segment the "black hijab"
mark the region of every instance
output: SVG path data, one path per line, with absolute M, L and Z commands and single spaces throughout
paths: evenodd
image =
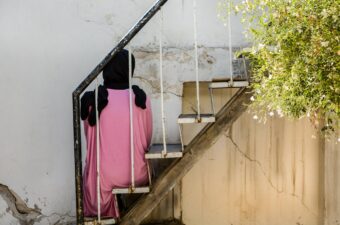
M 98 112 L 100 118 L 101 111 L 105 108 L 108 103 L 108 93 L 107 89 L 111 89 L 122 90 L 129 88 L 129 53 L 127 50 L 123 49 L 114 56 L 108 64 L 104 67 L 103 72 L 104 85 L 100 85 L 98 88 Z M 95 91 L 89 91 L 84 94 L 81 99 L 81 119 L 84 120 L 88 119 L 90 126 L 94 126 L 96 124 L 95 107 Z M 146 96 L 145 92 L 136 85 L 133 85 L 132 88 L 136 97 L 135 98 L 135 102 L 136 106 L 146 110 Z M 135 68 L 135 57 L 131 54 L 132 72 L 132 76 Z
M 110 62 L 104 67 L 103 72 L 104 85 L 106 88 L 115 89 L 125 89 L 129 88 L 129 53 L 127 50 L 123 50 L 119 52 L 118 52 Z M 132 70 L 132 75 L 133 75 L 135 67 L 135 58 L 132 54 L 131 56 Z

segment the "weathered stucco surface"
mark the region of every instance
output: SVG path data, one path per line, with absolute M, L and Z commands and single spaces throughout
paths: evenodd
M 0 225 L 35 224 L 67 224 L 75 220 L 74 177 L 71 93 L 79 83 L 97 64 L 150 6 L 154 0 L 137 1 L 133 0 L 61 0 L 57 1 L 35 0 L 0 0 L 0 124 L 4 127 L 0 131 L 0 186 Z M 191 203 L 192 208 L 203 209 L 195 200 L 205 201 L 211 208 L 203 213 L 202 221 L 223 221 L 226 212 L 220 212 L 228 206 L 231 222 L 243 217 L 242 224 L 255 217 L 271 222 L 282 210 L 282 215 L 288 214 L 289 210 L 303 216 L 301 220 L 287 216 L 294 222 L 310 220 L 312 225 L 320 216 L 320 201 L 316 199 L 321 189 L 319 185 L 308 187 L 323 177 L 310 174 L 320 172 L 316 158 L 319 153 L 314 145 L 302 154 L 301 140 L 302 136 L 297 136 L 294 145 L 289 141 L 293 136 L 289 133 L 296 128 L 301 132 L 306 132 L 305 146 L 317 143 L 318 139 L 307 140 L 312 131 L 302 129 L 309 123 L 301 121 L 297 124 L 277 119 L 270 121 L 272 132 L 267 131 L 267 126 L 257 125 L 245 115 L 239 122 L 248 127 L 244 131 L 234 128 L 231 134 L 240 151 L 246 151 L 244 157 L 227 137 L 221 138 L 219 145 L 222 151 L 212 149 L 211 153 L 186 179 L 183 188 L 183 218 L 189 224 L 201 215 L 187 210 Z M 182 110 L 182 100 L 186 110 L 196 105 L 185 91 L 182 99 L 182 82 L 194 81 L 193 34 L 191 1 L 171 0 L 164 9 L 164 71 L 168 142 L 179 142 L 176 121 L 177 116 Z M 216 5 L 218 0 L 198 0 L 198 32 L 200 80 L 227 77 L 228 65 L 228 42 L 226 29 L 217 18 Z M 136 82 L 142 86 L 152 98 L 154 117 L 154 142 L 160 142 L 158 51 L 159 20 L 155 17 L 132 42 L 132 47 L 137 59 Z M 335 194 L 326 196 L 327 220 L 332 225 L 338 223 L 340 193 L 337 180 L 340 180 L 339 165 L 339 145 L 325 143 L 333 150 L 326 152 L 327 172 L 324 178 L 327 184 L 325 192 Z M 151 217 L 156 218 L 181 218 L 180 186 Z M 235 46 L 246 46 L 238 18 L 232 17 L 232 41 Z M 255 138 L 264 144 L 263 137 L 272 140 L 272 145 L 282 144 L 281 149 L 271 151 L 261 145 L 254 149 Z M 232 201 L 222 198 L 215 199 L 208 194 L 219 191 L 236 193 Z M 257 133 L 247 133 L 247 140 L 253 147 L 243 146 L 242 133 L 252 129 Z M 271 218 L 261 217 L 267 206 L 274 212 Z M 196 187 L 189 194 L 188 180 Z M 16 201 L 28 212 L 22 215 Z M 202 102 L 208 102 L 208 96 L 202 92 Z M 262 205 L 258 212 L 254 208 L 255 203 Z M 242 182 L 247 182 L 246 190 L 236 188 L 243 187 Z M 269 138 L 269 134 L 286 137 Z M 224 171 L 221 177 L 213 171 Z M 274 187 L 285 192 L 277 194 Z M 206 104 L 202 107 L 209 111 L 210 107 Z M 300 179 L 304 170 L 304 184 Z M 279 210 L 276 202 L 283 203 Z M 232 159 L 233 164 L 226 163 L 228 159 Z M 284 157 L 277 161 L 270 158 Z M 290 169 L 294 165 L 295 176 Z M 218 179 L 226 183 L 219 185 Z M 199 129 L 200 125 L 189 128 Z M 207 182 L 217 183 L 216 187 Z M 222 96 L 217 99 L 222 104 Z M 212 211 L 217 212 L 212 219 Z M 305 169 L 301 169 L 303 160 Z M 264 196 L 268 196 L 269 200 L 264 200 Z M 259 137 L 257 132 L 263 132 Z
M 232 128 L 221 135 L 220 139 L 186 177 L 182 180 L 182 216 L 184 224 L 189 225 L 211 224 L 218 225 L 246 225 L 250 224 L 271 225 L 285 225 L 289 224 L 300 225 L 319 225 L 323 224 L 332 225 L 338 225 L 340 220 L 339 201 L 339 188 L 337 182 L 339 178 L 339 157 L 340 145 L 336 140 L 324 141 L 307 119 L 293 121 L 275 116 L 269 119 L 265 124 L 259 123 L 253 119 L 251 114 L 245 113 L 240 119 L 236 121 Z M 194 85 L 190 83 L 184 87 L 183 112 L 192 112 L 191 104 L 195 104 L 194 94 L 195 90 Z M 214 95 L 217 108 L 221 107 L 228 99 L 235 90 L 216 90 Z M 184 125 L 184 136 L 186 144 L 192 139 L 200 128 L 200 125 Z M 201 94 L 203 110 L 208 112 L 210 107 L 208 99 L 207 84 L 202 84 Z
M 340 166 L 340 146 L 339 139 L 337 140 L 340 134 L 339 130 L 336 136 L 329 140 L 326 140 L 325 144 L 326 148 L 325 155 L 325 194 L 326 192 L 325 201 L 325 205 L 326 209 L 325 216 L 325 225 L 340 225 Z
M 135 23 L 152 4 L 154 0 L 137 1 L 133 0 L 61 0 L 57 1 L 35 0 L 0 0 L 0 114 L 0 123 L 4 129 L 0 130 L 0 183 L 6 186 L 24 201 L 27 207 L 33 209 L 37 208 L 41 214 L 31 223 L 38 224 L 64 224 L 74 220 L 75 210 L 72 116 L 72 108 L 71 93 L 85 76 L 95 67 L 106 54 Z M 181 111 L 182 82 L 193 80 L 194 73 L 192 1 L 170 0 L 164 9 L 164 68 L 166 99 L 166 108 L 169 142 L 178 142 L 178 132 L 175 121 L 177 116 Z M 201 79 L 207 80 L 216 75 L 223 76 L 228 69 L 227 64 L 228 59 L 227 32 L 222 23 L 217 18 L 216 5 L 219 0 L 198 0 L 198 40 L 200 47 L 200 73 Z M 155 17 L 131 43 L 137 59 L 136 82 L 144 87 L 152 99 L 154 115 L 154 142 L 160 141 L 159 88 L 158 79 L 158 53 L 159 17 Z M 8 204 L 3 198 L 3 191 L 0 198 L 0 225 L 19 224 L 20 220 L 13 216 Z M 233 19 L 233 42 L 237 47 L 245 44 L 237 17 Z

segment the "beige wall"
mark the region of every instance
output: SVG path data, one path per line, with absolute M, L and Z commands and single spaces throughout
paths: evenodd
M 340 144 L 336 144 L 336 140 L 325 141 L 320 137 L 307 119 L 293 121 L 275 116 L 269 119 L 265 124 L 256 122 L 249 113 L 245 113 L 235 123 L 231 129 L 222 134 L 220 138 L 205 156 L 185 177 L 182 182 L 181 206 L 183 223 L 187 225 L 249 225 L 253 224 L 266 225 L 322 225 L 326 220 L 327 224 L 337 225 L 340 223 L 340 191 L 338 187 L 340 163 Z M 192 83 L 187 83 L 184 87 L 183 112 L 192 112 L 195 108 L 195 89 Z M 235 90 L 214 90 L 215 101 L 217 109 L 224 104 Z M 184 125 L 184 137 L 186 144 L 190 141 L 203 125 Z M 206 112 L 210 112 L 210 104 L 207 89 L 207 83 L 201 84 L 202 110 Z M 325 147 L 327 149 L 325 158 Z
M 325 220 L 327 225 L 339 225 L 340 223 L 340 164 L 340 143 L 335 140 L 339 137 L 340 133 L 338 131 L 334 138 L 325 142 L 326 146 L 325 159 L 325 189 L 326 197 L 325 195 L 326 216 Z

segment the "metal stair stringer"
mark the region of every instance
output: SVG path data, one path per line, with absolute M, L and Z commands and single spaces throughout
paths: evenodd
M 169 167 L 155 182 L 150 192 L 141 197 L 131 210 L 124 216 L 119 224 L 124 225 L 136 225 L 141 223 L 153 210 L 160 202 L 192 168 L 202 157 L 207 150 L 218 140 L 218 138 L 224 131 L 229 129 L 235 120 L 237 120 L 242 113 L 245 112 L 250 102 L 250 98 L 252 95 L 252 88 L 241 88 L 221 109 L 217 114 L 215 123 L 207 124 L 195 137 L 187 146 L 184 151 L 184 156 L 178 159 L 173 163 Z

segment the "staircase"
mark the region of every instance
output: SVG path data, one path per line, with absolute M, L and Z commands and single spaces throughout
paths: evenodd
M 248 104 L 250 104 L 251 90 L 249 87 L 248 75 L 245 79 L 233 80 L 213 80 L 209 86 L 213 114 L 203 114 L 199 115 L 193 114 L 188 114 L 180 115 L 178 119 L 178 124 L 193 123 L 208 123 L 186 147 L 176 145 L 167 147 L 169 151 L 166 155 L 162 154 L 163 149 L 161 145 L 154 145 L 146 156 L 147 159 L 160 158 L 177 158 L 157 179 L 152 185 L 151 190 L 147 189 L 140 190 L 140 192 L 147 192 L 138 201 L 128 213 L 124 215 L 119 224 L 130 225 L 136 225 L 141 223 L 170 191 L 175 187 L 185 175 L 201 158 L 204 154 L 217 140 L 220 134 L 225 130 L 229 129 L 233 123 L 246 109 Z M 74 137 L 75 170 L 76 188 L 77 224 L 99 224 L 94 220 L 86 220 L 83 215 L 82 171 L 80 108 L 80 95 L 101 72 L 107 63 L 111 60 L 114 55 L 125 47 L 144 26 L 161 8 L 168 0 L 158 0 L 154 4 L 136 24 L 95 68 L 80 84 L 73 93 L 73 115 Z M 216 115 L 214 111 L 212 90 L 216 88 L 230 88 L 235 87 L 240 88 L 237 92 L 222 108 Z M 104 220 L 100 224 L 111 224 L 117 222 L 111 219 Z M 117 193 L 120 191 L 124 192 L 129 189 L 119 190 L 116 189 Z
M 243 88 L 238 91 L 218 113 L 216 116 L 216 122 L 206 125 L 192 141 L 186 146 L 183 157 L 176 160 L 157 180 L 152 187 L 151 192 L 143 196 L 137 203 L 122 219 L 120 224 L 125 225 L 136 225 L 141 223 L 146 216 L 152 212 L 152 211 L 160 202 L 180 181 L 191 168 L 201 159 L 204 154 L 217 140 L 221 133 L 225 130 L 229 129 L 233 123 L 247 108 L 247 104 L 250 104 L 251 90 L 248 88 Z

